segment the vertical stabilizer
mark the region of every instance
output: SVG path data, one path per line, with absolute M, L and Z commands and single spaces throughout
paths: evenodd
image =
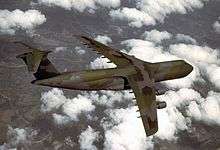
M 22 54 L 17 56 L 17 58 L 21 58 L 25 63 L 27 66 L 29 72 L 33 72 L 33 73 L 37 80 L 42 79 L 44 79 L 55 76 L 60 74 L 53 65 L 48 59 L 47 56 L 51 51 L 43 51 L 36 49 L 32 49 L 31 47 L 32 51 L 25 53 Z

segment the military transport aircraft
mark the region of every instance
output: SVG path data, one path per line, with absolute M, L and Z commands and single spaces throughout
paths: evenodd
M 175 79 L 187 76 L 188 74 L 192 72 L 193 68 L 190 64 L 187 63 L 183 60 L 179 60 L 162 62 L 152 63 L 143 61 L 127 54 L 123 53 L 116 49 L 112 48 L 92 39 L 85 36 L 77 36 L 83 44 L 95 50 L 100 54 L 112 61 L 118 67 L 112 68 L 91 70 L 87 70 L 78 72 L 66 72 L 62 73 L 58 72 L 52 64 L 48 59 L 47 56 L 50 51 L 43 51 L 32 47 L 22 42 L 15 42 L 22 44 L 32 51 L 17 56 L 17 58 L 21 58 L 27 64 L 28 71 L 32 72 L 36 79 L 30 83 L 39 85 L 62 88 L 77 90 L 125 90 L 132 89 L 134 94 L 136 98 L 136 101 L 145 130 L 147 136 L 154 134 L 158 131 L 157 109 L 161 109 L 166 107 L 166 102 L 162 102 L 156 101 L 156 95 L 164 94 L 162 91 L 162 93 L 155 88 L 155 82 L 159 82 L 161 81 Z

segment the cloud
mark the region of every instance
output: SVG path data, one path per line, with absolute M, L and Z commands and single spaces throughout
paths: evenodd
M 218 33 L 220 33 L 220 22 L 218 21 L 216 21 L 213 25 L 214 30 Z M 220 20 L 220 16 L 218 19 Z
M 195 44 L 193 45 L 197 44 L 196 40 L 191 37 L 188 35 L 181 34 L 177 34 L 175 37 L 178 42 L 182 42 L 190 44 Z
M 41 99 L 42 103 L 41 107 L 41 111 L 46 112 L 52 111 L 54 109 L 59 109 L 65 102 L 66 104 L 67 99 L 64 95 L 63 91 L 59 89 L 55 88 L 53 88 L 53 89 L 49 91 L 42 94 Z
M 197 8 L 201 8 L 204 6 L 204 2 L 206 2 L 206 0 L 195 0 L 191 1 L 185 0 L 165 0 L 167 1 L 161 0 L 156 0 L 158 1 L 152 0 L 138 0 L 140 1 L 136 1 L 136 8 L 131 8 L 125 7 L 115 10 L 110 11 L 110 16 L 113 18 L 128 21 L 130 26 L 135 27 L 141 27 L 144 25 L 146 26 L 151 25 L 155 25 L 157 21 L 158 22 L 163 22 L 166 16 L 172 13 L 177 13 L 184 14 L 188 12 L 186 11 L 193 11 L 193 9 Z
M 0 145 L 0 148 L 1 150 L 16 149 L 20 146 L 25 146 L 26 148 L 30 147 L 32 140 L 33 142 L 33 138 L 37 133 L 37 131 L 30 128 L 13 128 L 10 126 L 9 125 L 7 136 L 7 143 L 5 143 L 2 145 Z
M 94 129 L 92 129 L 89 125 L 88 128 L 80 134 L 79 138 L 80 148 L 82 150 L 97 150 L 97 148 L 94 144 L 94 142 L 99 140 L 100 136 L 99 137 L 99 132 L 94 131 Z
M 161 43 L 163 40 L 170 39 L 172 38 L 172 34 L 171 34 L 166 31 L 161 31 L 161 32 L 157 30 L 153 30 L 149 31 L 145 31 L 144 34 L 143 33 L 145 39 L 156 43 Z
M 201 120 L 207 123 L 220 125 L 220 121 L 219 117 L 220 113 L 220 93 L 215 93 L 217 92 L 210 91 L 207 97 L 198 102 L 199 101 L 191 101 L 188 107 L 187 114 L 192 117 L 196 120 Z
M 58 6 L 64 8 L 68 10 L 75 9 L 80 12 L 82 12 L 87 9 L 88 9 L 90 13 L 92 10 L 92 12 L 96 9 L 98 5 L 104 7 L 111 8 L 115 8 L 120 6 L 120 0 L 38 0 L 39 4 L 43 4 L 49 6 Z
M 111 109 L 107 110 L 106 112 L 109 117 L 110 118 L 104 118 L 102 122 L 102 125 L 105 131 L 105 139 L 104 146 L 106 150 L 130 150 L 137 149 L 139 150 L 152 149 L 153 147 L 152 137 L 147 138 L 140 118 L 136 118 L 140 115 L 136 112 L 137 108 L 135 107 L 129 107 L 131 108 L 121 109 L 115 109 L 111 110 Z M 112 121 L 107 121 L 110 119 Z
M 112 42 L 112 39 L 109 37 L 105 35 L 101 36 L 103 35 L 99 35 L 94 39 L 96 40 L 106 45 L 107 45 L 107 44 Z
M 55 88 L 53 88 L 53 89 L 47 92 L 43 93 L 41 99 L 42 103 L 41 108 L 42 112 L 45 112 L 56 111 L 59 109 L 61 109 L 62 116 L 61 114 L 53 114 L 54 119 L 57 124 L 64 124 L 69 122 L 70 121 L 78 121 L 78 117 L 80 114 L 84 114 L 86 115 L 95 110 L 95 106 L 93 105 L 91 100 L 84 96 L 80 95 L 72 99 L 68 98 L 65 97 L 63 91 L 59 89 Z
M 155 25 L 156 23 L 155 19 L 151 16 L 148 14 L 138 10 L 135 8 L 131 8 L 123 7 L 122 9 L 112 10 L 109 12 L 109 15 L 114 19 L 127 20 L 129 22 L 129 26 L 136 27 L 140 28 L 141 27 L 144 25 L 148 26 L 149 25 Z
M 56 47 L 54 52 L 62 52 L 67 50 L 67 47 Z
M 82 113 L 88 113 L 94 110 L 95 108 L 95 107 L 90 100 L 90 99 L 87 98 L 80 95 L 79 94 L 76 98 L 70 99 L 65 103 L 64 103 L 62 107 L 63 109 L 63 113 L 64 113 L 72 119 L 72 120 L 77 121 L 78 121 L 78 115 L 80 115 Z
M 170 45 L 170 51 L 171 53 L 176 55 L 181 58 L 187 59 L 189 61 L 193 63 L 205 62 L 208 63 L 216 63 L 218 59 L 218 51 L 207 46 L 202 46 L 187 44 L 181 44 L 183 43 L 179 44 Z
M 214 64 L 208 66 L 206 65 L 204 66 L 205 70 L 206 73 L 208 78 L 211 82 L 214 86 L 215 85 L 216 88 L 220 89 L 220 66 L 218 66 Z
M 150 62 L 157 62 L 164 61 L 175 60 L 180 59 L 174 55 L 171 54 L 165 51 L 163 51 L 163 47 L 161 46 L 155 45 L 155 43 L 146 40 L 136 39 L 131 39 L 129 40 L 123 41 L 122 44 L 127 46 L 128 52 L 128 54 L 133 55 L 138 58 L 145 61 Z
M 18 9 L 12 11 L 6 10 L 0 10 L 0 33 L 13 35 L 18 30 L 24 30 L 28 32 L 32 31 L 33 29 L 42 24 L 46 21 L 46 17 L 40 11 L 36 10 L 32 10 L 22 11 Z
M 80 47 L 76 46 L 75 49 L 78 54 L 82 55 L 86 53 L 86 51 Z
M 97 58 L 93 61 L 90 63 L 90 68 L 93 69 L 97 69 L 110 68 L 114 68 L 117 66 L 115 64 L 111 63 L 106 63 L 111 61 L 107 58 L 103 58 L 99 57 L 100 58 Z

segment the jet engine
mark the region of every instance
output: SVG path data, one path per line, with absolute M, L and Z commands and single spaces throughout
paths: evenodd
M 157 106 L 157 109 L 161 109 L 166 108 L 167 105 L 166 102 L 162 101 L 161 102 L 159 101 L 156 102 Z
M 167 90 L 163 89 L 156 89 L 155 91 L 157 96 L 165 94 Z

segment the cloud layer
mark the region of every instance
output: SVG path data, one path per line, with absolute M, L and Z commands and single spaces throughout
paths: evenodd
M 87 9 L 89 10 L 93 10 L 97 9 L 97 6 L 100 6 L 110 8 L 115 8 L 120 6 L 120 0 L 38 0 L 39 3 L 42 4 L 49 6 L 58 6 L 64 8 L 68 10 L 75 9 L 79 11 L 80 12 L 82 12 Z
M 18 9 L 12 11 L 6 10 L 0 10 L 0 33 L 13 35 L 18 30 L 32 31 L 33 29 L 39 25 L 43 24 L 46 20 L 46 17 L 40 11 L 36 10 L 32 10 L 22 11 Z
M 158 1 L 152 0 L 138 0 L 140 1 L 136 1 L 136 8 L 132 8 L 124 7 L 116 10 L 112 10 L 110 13 L 110 17 L 111 16 L 114 18 L 128 21 L 130 26 L 135 27 L 141 27 L 144 25 L 146 26 L 151 25 L 155 25 L 157 21 L 158 22 L 163 22 L 166 16 L 172 13 L 177 13 L 184 14 L 188 12 L 186 11 L 191 11 L 196 8 L 202 8 L 204 4 L 207 0 L 195 0 L 191 1 L 185 0 L 165 0 L 167 1 L 161 0 L 156 0 Z

